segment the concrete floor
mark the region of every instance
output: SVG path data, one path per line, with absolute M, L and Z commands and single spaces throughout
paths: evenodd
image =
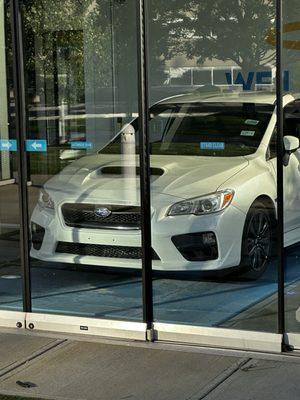
M 212 391 L 209 395 L 204 398 L 207 400 L 236 400 L 240 399 L 249 400 L 293 400 L 299 399 L 300 388 L 299 384 L 300 380 L 300 366 L 292 362 L 288 363 L 274 362 L 258 360 L 250 360 L 247 364 L 243 366 L 233 374 L 224 382 Z
M 300 358 L 291 356 L 274 356 L 258 354 L 219 351 L 215 350 L 171 346 L 166 344 L 138 343 L 127 343 L 91 340 L 85 337 L 84 341 L 74 337 L 56 337 L 18 331 L 17 333 L 8 330 L 0 332 L 0 393 L 4 394 L 52 399 L 93 400 L 114 400 L 119 399 L 156 400 L 242 400 L 298 400 L 300 391 Z M 28 388 L 19 385 L 27 384 Z

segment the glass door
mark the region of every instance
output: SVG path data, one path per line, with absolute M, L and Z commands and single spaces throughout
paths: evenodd
M 149 125 L 152 177 L 152 246 L 159 259 L 153 260 L 154 310 L 155 328 L 159 339 L 186 341 L 212 345 L 218 343 L 225 346 L 247 348 L 263 346 L 280 351 L 280 335 L 278 335 L 277 281 L 278 259 L 276 246 L 277 224 L 276 210 L 277 190 L 276 157 L 276 60 L 276 42 L 274 36 L 276 17 L 275 1 L 192 1 L 180 0 L 171 2 L 149 0 L 149 47 L 150 79 L 149 100 L 151 104 Z
M 141 237 L 140 182 L 138 124 L 137 38 L 136 27 L 136 6 L 134 1 L 97 0 L 93 1 L 59 0 L 20 1 L 23 22 L 27 120 L 26 141 L 29 209 L 31 239 L 30 260 L 32 311 L 29 327 L 40 329 L 49 328 L 46 322 L 72 325 L 74 320 L 54 315 L 77 317 L 76 329 L 90 332 L 88 322 L 81 318 L 120 320 L 142 323 Z M 46 318 L 44 314 L 54 314 Z
M 0 319 L 10 320 L 7 313 L 27 311 L 27 328 L 99 334 L 146 339 L 146 328 L 152 328 L 151 339 L 165 340 L 266 351 L 281 351 L 283 319 L 279 313 L 278 280 L 281 254 L 277 241 L 281 228 L 278 216 L 278 134 L 276 100 L 277 90 L 276 19 L 278 10 L 275 0 L 246 2 L 222 0 L 217 2 L 184 0 L 171 1 L 95 0 L 23 0 L 10 2 L 16 5 L 22 27 L 17 39 L 12 37 L 8 1 L 0 0 L 0 152 Z M 300 218 L 298 181 L 299 165 L 299 51 L 300 7 L 292 0 L 283 0 L 283 33 L 282 66 L 284 156 L 283 160 L 285 275 L 285 328 L 290 345 L 300 348 L 298 274 Z M 24 81 L 24 124 L 18 129 L 18 86 L 13 78 L 16 56 L 11 49 L 19 45 L 24 57 L 24 70 L 18 65 Z M 25 231 L 29 234 L 29 258 L 26 257 Z M 151 205 L 148 210 L 147 184 L 150 188 Z M 142 258 L 148 255 L 146 266 L 142 272 Z M 145 17 L 147 28 L 139 33 Z M 144 15 L 141 4 L 148 5 Z M 152 239 L 149 231 L 151 217 Z
M 20 240 L 20 226 L 19 197 L 20 185 L 17 164 L 17 141 L 15 125 L 15 100 L 13 88 L 12 45 L 12 41 L 9 16 L 10 12 L 7 1 L 1 0 L 0 3 L 0 325 L 16 326 L 18 321 L 22 324 L 22 318 L 20 319 L 17 314 L 11 314 L 6 311 L 11 311 L 18 312 L 23 310 L 22 293 L 22 278 L 21 263 Z

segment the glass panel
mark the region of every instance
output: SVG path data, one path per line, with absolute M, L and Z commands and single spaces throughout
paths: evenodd
M 153 260 L 154 280 L 154 313 L 156 321 L 251 330 L 277 332 L 277 256 L 275 247 L 276 239 L 276 152 L 272 146 L 272 136 L 275 132 L 276 119 L 275 108 L 275 47 L 273 40 L 275 17 L 275 1 L 202 1 L 180 0 L 170 2 L 149 0 L 150 57 L 150 129 L 152 180 L 152 246 L 159 259 Z M 164 71 L 159 80 L 157 71 Z
M 43 312 L 134 320 L 142 319 L 140 207 L 137 126 L 137 62 L 135 1 L 85 0 L 37 0 L 22 2 L 25 39 L 26 87 L 28 114 L 27 146 L 30 177 L 29 198 L 35 209 L 30 210 L 32 241 L 31 254 L 32 297 L 33 312 Z
M 20 227 L 18 193 L 18 177 L 16 165 L 16 149 L 17 151 L 15 125 L 13 84 L 12 71 L 12 59 L 11 36 L 9 21 L 9 10 L 7 5 L 8 1 L 0 0 L 0 105 L 0 211 L 0 309 L 21 310 L 23 306 L 22 303 L 22 284 L 20 264 Z
M 300 99 L 299 95 L 300 89 L 299 71 L 300 55 L 299 28 L 300 30 L 300 3 L 290 0 L 283 0 L 283 9 L 284 13 L 283 22 L 283 59 L 284 81 L 284 97 L 283 99 L 285 107 L 284 112 L 284 143 L 286 151 L 284 159 L 284 236 L 286 261 L 285 268 L 286 290 L 285 289 L 286 309 L 286 328 L 287 332 L 300 333 L 300 286 L 299 282 L 300 278 L 299 266 L 300 246 L 300 153 L 299 149 L 300 127 Z

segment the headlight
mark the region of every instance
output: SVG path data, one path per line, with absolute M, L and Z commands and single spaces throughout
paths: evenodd
M 168 216 L 185 215 L 193 214 L 198 215 L 203 215 L 218 212 L 224 209 L 229 206 L 234 196 L 234 190 L 225 190 L 203 196 L 187 200 L 182 201 L 175 204 L 170 207 L 167 214 Z
M 54 202 L 48 193 L 43 189 L 40 190 L 40 191 L 38 203 L 41 208 L 44 208 L 53 210 L 54 208 Z

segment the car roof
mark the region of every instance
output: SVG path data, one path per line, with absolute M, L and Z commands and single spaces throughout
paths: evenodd
M 174 96 L 163 100 L 157 104 L 179 104 L 199 102 L 238 103 L 253 103 L 275 105 L 276 99 L 276 93 L 274 92 L 261 91 L 237 92 L 223 93 L 216 91 L 207 92 L 203 92 L 200 90 L 195 90 L 193 92 Z M 288 94 L 284 96 L 284 103 L 286 104 L 292 101 L 296 98 L 299 98 L 299 96 Z

